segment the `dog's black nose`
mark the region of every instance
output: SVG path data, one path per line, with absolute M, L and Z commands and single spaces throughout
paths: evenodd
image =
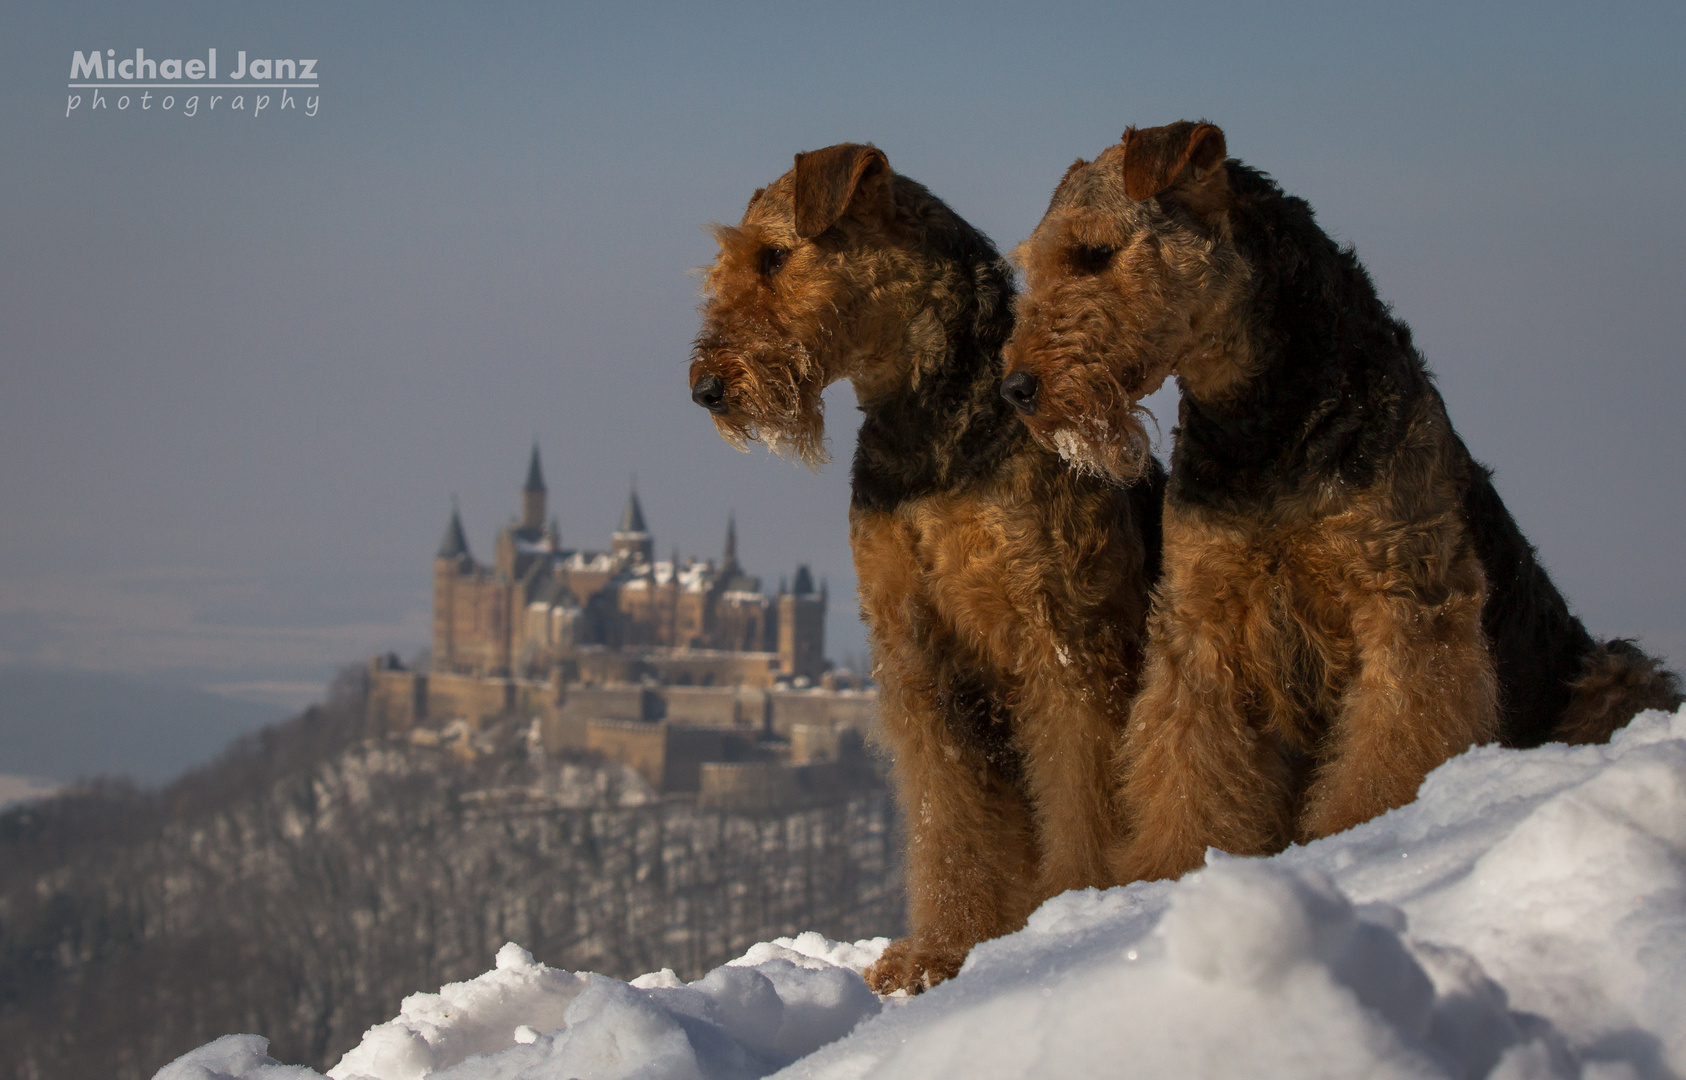
M 714 375 L 705 375 L 692 385 L 691 395 L 694 402 L 715 414 L 723 414 L 728 410 L 724 400 L 725 387 L 722 379 Z
M 1001 391 L 1003 397 L 1020 413 L 1027 416 L 1034 415 L 1037 408 L 1038 382 L 1037 377 L 1023 370 L 1009 374 L 1003 381 Z

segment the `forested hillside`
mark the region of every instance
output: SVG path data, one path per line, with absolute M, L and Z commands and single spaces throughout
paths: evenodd
M 0 1076 L 9 1080 L 143 1080 L 176 1055 L 228 1031 L 262 1033 L 281 1059 L 326 1069 L 371 1025 L 393 1015 L 405 994 L 482 972 L 504 941 L 517 941 L 549 965 L 626 977 L 665 966 L 693 978 L 759 940 L 813 928 L 844 939 L 897 932 L 902 912 L 892 809 L 887 793 L 875 789 L 834 804 L 756 813 L 701 809 L 687 800 L 660 800 L 619 764 L 584 758 L 559 760 L 536 754 L 518 724 L 484 734 L 470 754 L 363 739 L 361 681 L 348 673 L 325 706 L 242 740 L 214 763 L 154 793 L 119 784 L 98 785 L 0 816 Z

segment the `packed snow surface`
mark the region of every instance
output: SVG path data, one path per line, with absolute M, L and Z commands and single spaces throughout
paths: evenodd
M 376 1027 L 327 1074 L 334 1080 L 731 1080 L 769 1075 L 840 1080 L 1069 1076 L 1306 1078 L 1323 1077 L 1651 1080 L 1686 1077 L 1686 712 L 1643 714 L 1606 747 L 1476 748 L 1431 773 L 1416 802 L 1348 832 L 1260 860 L 1209 853 L 1207 867 L 1180 880 L 1064 894 L 1045 903 L 1021 932 L 978 946 L 957 978 L 918 998 L 877 999 L 857 976 L 886 942 L 842 944 L 811 934 L 764 944 L 689 985 L 665 971 L 627 982 L 547 968 L 512 943 L 484 976 L 405 999 L 398 1018 Z M 267 1059 L 262 1038 L 229 1035 L 168 1065 L 155 1080 L 305 1080 L 318 1074 Z

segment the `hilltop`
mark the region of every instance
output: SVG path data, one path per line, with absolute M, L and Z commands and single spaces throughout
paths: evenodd
M 0 1079 L 144 1078 L 189 1048 L 230 1030 L 262 1030 L 288 1059 L 326 1069 L 416 987 L 470 977 L 505 940 L 517 936 L 548 962 L 629 977 L 663 965 L 697 977 L 762 938 L 818 925 L 840 936 L 897 926 L 901 904 L 893 813 L 887 793 L 875 786 L 771 810 L 700 806 L 696 797 L 663 797 L 633 770 L 594 753 L 546 754 L 523 717 L 479 724 L 468 743 L 426 744 L 367 731 L 365 672 L 353 669 L 339 678 L 327 703 L 239 740 L 217 760 L 156 791 L 100 780 L 0 816 Z

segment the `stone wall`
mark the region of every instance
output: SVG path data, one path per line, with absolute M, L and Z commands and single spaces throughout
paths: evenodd
M 792 805 L 798 801 L 799 789 L 797 769 L 775 762 L 705 762 L 699 768 L 699 806 L 716 808 L 759 809 Z
M 427 675 L 390 665 L 385 658 L 377 657 L 369 664 L 369 673 L 366 721 L 371 734 L 377 736 L 402 734 L 411 730 L 426 717 Z
M 505 678 L 484 678 L 447 672 L 434 671 L 428 676 L 427 683 L 425 716 L 431 726 L 438 726 L 454 718 L 463 717 L 476 720 L 494 717 L 513 710 L 516 703 L 517 681 Z
M 795 767 L 841 764 L 855 767 L 869 758 L 866 748 L 876 729 L 877 694 L 870 691 L 779 690 L 630 683 L 600 685 L 485 677 L 446 672 L 423 673 L 404 670 L 394 657 L 378 657 L 370 663 L 367 719 L 372 733 L 389 736 L 440 730 L 460 718 L 475 728 L 498 717 L 536 718 L 544 749 L 552 753 L 591 750 L 636 769 L 658 792 L 679 793 L 701 791 L 705 764 L 778 760 Z M 783 791 L 787 778 L 768 781 L 767 791 Z
M 667 752 L 667 733 L 665 724 L 632 720 L 590 719 L 584 721 L 585 747 L 631 768 L 656 790 L 663 790 Z
M 666 686 L 659 691 L 666 702 L 666 718 L 677 724 L 752 728 L 759 733 L 767 728 L 768 700 L 766 691 L 725 687 L 686 687 Z
M 779 671 L 779 655 L 771 652 L 731 652 L 720 650 L 695 649 L 653 653 L 646 660 L 651 674 L 668 687 L 700 686 L 705 687 L 743 687 L 755 689 L 770 689 Z
M 584 722 L 586 748 L 634 768 L 653 788 L 664 793 L 693 793 L 699 790 L 703 769 L 710 763 L 768 759 L 756 745 L 753 736 L 737 729 L 675 725 L 665 721 L 590 719 Z
M 848 726 L 868 733 L 875 729 L 877 720 L 877 693 L 872 691 L 774 690 L 769 695 L 769 726 L 774 733 L 788 739 L 795 724 L 827 727 Z

